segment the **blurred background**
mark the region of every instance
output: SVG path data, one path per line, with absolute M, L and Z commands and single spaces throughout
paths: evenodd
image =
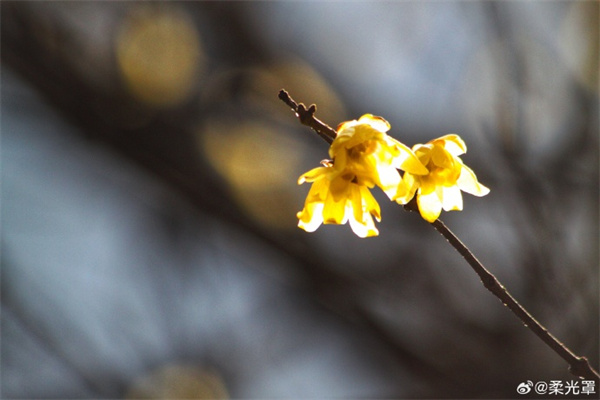
M 327 157 L 327 144 L 300 123 L 276 95 L 284 87 L 299 102 L 318 104 L 317 117 L 332 126 L 368 113 L 384 116 L 392 125 L 391 135 L 410 146 L 450 133 L 460 133 L 470 149 L 463 159 L 492 192 L 482 199 L 466 195 L 464 212 L 444 213 L 441 218 L 539 321 L 578 355 L 586 355 L 598 369 L 599 337 L 598 2 L 1 2 L 1 189 L 2 199 L 1 386 L 3 398 L 517 398 L 516 386 L 523 381 L 571 380 L 566 363 L 542 343 L 483 287 L 473 271 L 431 226 L 374 191 L 383 211 L 379 237 L 359 240 L 347 226 L 324 226 L 311 235 L 295 227 L 310 185 L 296 186 L 297 177 Z

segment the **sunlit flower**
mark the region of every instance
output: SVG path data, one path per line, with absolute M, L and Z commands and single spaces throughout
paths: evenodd
M 407 146 L 387 135 L 390 125 L 385 119 L 365 113 L 359 120 L 346 121 L 338 126 L 336 138 L 330 147 L 329 154 L 335 161 L 335 168 L 351 170 L 356 175 L 356 183 L 370 187 L 377 185 L 391 198 L 396 194 L 397 187 L 402 184 L 398 169 L 418 175 L 428 174 L 428 171 L 411 150 Z
M 457 134 L 450 134 L 430 141 L 426 144 L 418 144 L 413 147 L 413 151 L 419 159 L 428 169 L 429 173 L 425 175 L 417 175 L 408 171 L 403 176 L 404 185 L 400 185 L 395 198 L 398 203 L 405 204 L 411 200 L 416 194 L 418 207 L 422 217 L 429 222 L 435 221 L 439 216 L 441 211 L 462 210 L 463 204 L 461 190 L 476 196 L 483 196 L 489 193 L 489 189 L 483 185 L 479 183 L 474 172 L 463 163 L 459 156 L 465 153 L 467 149 L 463 140 Z
M 313 182 L 302 211 L 298 213 L 299 227 L 309 232 L 313 232 L 322 224 L 344 224 L 349 221 L 352 229 L 360 237 L 374 236 L 378 234 L 372 217 L 380 221 L 380 207 L 368 189 L 378 186 L 391 198 L 397 194 L 399 186 L 405 185 L 397 169 L 408 171 L 416 175 L 429 173 L 425 167 L 408 147 L 390 137 L 386 133 L 390 127 L 389 123 L 382 118 L 367 114 L 359 119 L 342 123 L 338 128 L 336 137 L 331 145 L 329 153 L 333 161 L 324 162 L 324 166 L 313 169 L 300 177 L 299 184 L 306 182 Z
M 326 163 L 325 166 L 313 169 L 300 177 L 299 184 L 306 182 L 314 182 L 307 196 L 304 209 L 297 214 L 300 227 L 308 232 L 314 232 L 322 223 L 329 224 L 345 224 L 348 220 L 352 229 L 358 237 L 378 236 L 378 231 L 374 224 L 373 217 L 380 221 L 380 207 L 366 186 L 356 183 L 354 174 L 350 172 L 337 170 L 331 163 Z

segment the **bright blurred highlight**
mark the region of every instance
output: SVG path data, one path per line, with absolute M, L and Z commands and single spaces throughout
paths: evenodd
M 317 71 L 309 64 L 298 58 L 287 58 L 270 65 L 265 68 L 251 68 L 252 78 L 248 84 L 251 94 L 248 98 L 250 103 L 264 105 L 267 110 L 273 114 L 282 112 L 281 103 L 275 94 L 284 86 L 298 100 L 317 104 L 319 118 L 324 121 L 338 121 L 346 118 L 346 110 L 334 87 Z M 281 114 L 285 117 L 284 121 L 288 121 L 287 110 L 282 110 L 286 112 Z
M 177 105 L 187 99 L 192 92 L 196 82 L 203 69 L 204 54 L 199 35 L 191 20 L 185 14 L 172 10 L 142 8 L 135 11 L 123 24 L 117 38 L 116 53 L 119 70 L 130 93 L 140 101 L 156 107 L 165 107 Z
M 597 6 L 594 2 L 572 2 L 569 6 L 569 11 L 559 28 L 558 49 L 563 62 L 568 66 L 574 77 L 591 90 L 597 92 L 598 90 L 598 81 L 600 66 L 599 56 L 600 50 L 598 46 L 599 28 L 599 16 Z
M 215 170 L 225 179 L 239 205 L 256 221 L 271 228 L 293 228 L 295 221 L 289 216 L 294 215 L 293 204 L 294 183 L 288 178 L 298 172 L 302 156 L 305 152 L 302 144 L 284 132 L 278 132 L 269 124 L 259 121 L 249 121 L 238 124 L 215 120 L 207 125 L 201 134 L 201 146 L 206 157 Z
M 170 365 L 152 372 L 136 380 L 126 394 L 125 399 L 225 399 L 229 398 L 224 382 L 214 371 L 205 370 L 197 367 L 174 365 Z

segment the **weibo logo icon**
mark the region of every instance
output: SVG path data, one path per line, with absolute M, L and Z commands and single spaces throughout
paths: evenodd
M 528 380 L 528 381 L 520 383 L 517 387 L 517 393 L 521 394 L 525 394 L 529 393 L 534 385 L 532 381 Z

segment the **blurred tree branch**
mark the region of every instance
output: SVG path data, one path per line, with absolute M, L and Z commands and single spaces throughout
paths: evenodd
M 124 127 L 120 122 L 131 116 L 136 120 L 147 118 L 148 110 L 125 95 L 117 85 L 98 86 L 82 77 L 72 63 L 72 57 L 84 60 L 89 43 L 79 43 L 80 47 L 62 48 L 63 43 L 85 42 L 85 38 L 64 29 L 49 16 L 32 11 L 34 2 L 3 2 L 1 15 L 2 21 L 2 63 L 24 77 L 67 120 L 75 125 L 79 133 L 93 143 L 105 146 L 144 169 L 196 207 L 251 234 L 289 256 L 294 262 L 291 266 L 305 278 L 301 282 L 307 285 L 309 294 L 359 327 L 365 327 L 390 349 L 396 358 L 406 364 L 419 376 L 436 383 L 428 386 L 447 395 L 464 396 L 468 390 L 475 396 L 482 387 L 489 389 L 490 381 L 477 379 L 472 386 L 464 382 L 470 377 L 458 370 L 442 371 L 436 363 L 426 359 L 403 341 L 398 332 L 386 327 L 384 319 L 363 301 L 366 297 L 384 294 L 395 295 L 391 288 L 400 281 L 389 276 L 399 272 L 391 267 L 377 271 L 368 271 L 369 280 L 349 270 L 331 268 L 317 248 L 304 239 L 303 235 L 295 235 L 284 232 L 272 233 L 260 228 L 243 213 L 232 199 L 226 184 L 207 172 L 210 167 L 194 153 L 195 143 L 189 128 L 193 122 L 206 117 L 210 112 L 195 99 L 182 109 L 164 111 L 153 115 L 149 124 Z M 222 49 L 219 43 L 219 63 L 231 63 L 237 68 L 245 67 L 247 61 L 256 64 L 268 61 L 269 50 L 254 35 L 254 31 L 245 24 L 244 6 L 230 7 L 228 3 L 202 3 L 197 13 L 220 23 L 211 27 L 220 43 L 229 43 Z M 463 317 L 458 324 L 465 324 L 473 334 L 488 338 L 493 343 L 511 333 L 509 327 L 497 326 L 493 329 Z M 571 147 L 563 160 L 574 158 L 581 147 Z M 564 179 L 569 170 L 561 165 L 553 169 Z M 237 77 L 231 83 L 237 91 L 245 82 Z M 589 148 L 588 136 L 578 138 L 578 142 Z M 509 166 L 517 164 L 514 155 L 507 159 Z M 502 390 L 502 383 L 495 381 L 493 390 Z M 429 290 L 429 295 L 437 290 L 442 297 L 442 289 Z M 412 262 L 423 262 L 417 255 Z M 407 307 L 395 298 L 393 302 Z M 234 40 L 226 35 L 237 35 Z M 412 257 L 407 250 L 406 258 Z
M 289 235 L 281 233 L 274 235 L 260 228 L 241 211 L 231 197 L 225 184 L 208 172 L 210 168 L 194 151 L 196 145 L 191 133 L 187 127 L 198 114 L 205 112 L 195 99 L 183 110 L 172 110 L 154 114 L 151 123 L 133 127 L 117 123 L 98 111 L 103 110 L 118 115 L 120 119 L 126 119 L 128 115 L 145 117 L 148 112 L 143 106 L 129 98 L 117 85 L 100 90 L 74 70 L 69 58 L 77 56 L 63 51 L 56 51 L 55 43 L 46 39 L 41 32 L 46 29 L 61 37 L 70 36 L 72 32 L 64 31 L 59 23 L 30 9 L 31 2 L 8 2 L 3 4 L 1 16 L 2 36 L 1 56 L 3 64 L 10 67 L 32 85 L 65 119 L 74 124 L 82 135 L 92 142 L 101 144 L 141 167 L 188 201 L 195 207 L 250 234 L 282 252 L 292 260 L 291 266 L 306 276 L 310 292 L 336 313 L 360 327 L 365 328 L 394 353 L 397 359 L 408 360 L 414 373 L 422 377 L 435 377 L 440 384 L 454 386 L 458 384 L 424 360 L 412 354 L 396 342 L 392 336 L 374 322 L 374 318 L 362 307 L 356 295 L 358 291 L 369 290 L 370 285 L 363 279 L 328 268 L 325 262 L 306 251 L 303 245 L 289 246 Z M 219 21 L 228 16 L 217 4 L 207 3 L 206 11 L 219 16 Z M 331 137 L 333 130 L 328 127 L 321 127 L 326 137 Z M 240 27 L 233 22 L 222 25 Z M 307 116 L 315 112 L 308 107 Z M 333 290 L 338 299 L 332 301 Z M 236 21 L 240 16 L 232 15 Z M 251 41 L 246 34 L 246 42 Z

